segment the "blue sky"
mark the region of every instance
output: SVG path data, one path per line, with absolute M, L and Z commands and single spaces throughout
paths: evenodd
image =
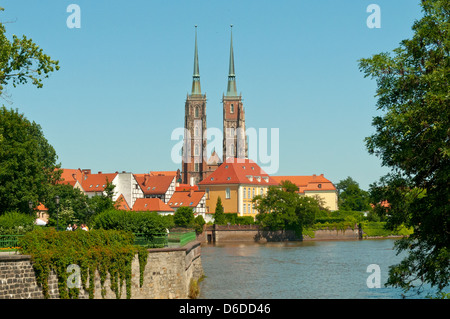
M 379 114 L 375 106 L 375 81 L 364 77 L 358 68 L 358 60 L 380 52 L 392 51 L 403 40 L 412 36 L 411 26 L 421 15 L 419 0 L 284 0 L 276 1 L 254 0 L 226 1 L 196 0 L 123 1 L 111 0 L 2 0 L 0 5 L 6 9 L 1 14 L 1 21 L 6 22 L 7 34 L 27 35 L 54 59 L 59 60 L 61 69 L 44 81 L 44 87 L 40 90 L 29 84 L 16 88 L 8 87 L 9 99 L 1 101 L 5 106 L 19 109 L 27 118 L 40 124 L 46 137 L 54 147 L 63 168 L 90 168 L 95 172 L 129 171 L 139 173 L 157 170 L 175 170 L 181 166 L 171 160 L 171 150 L 178 141 L 171 140 L 172 131 L 184 125 L 184 103 L 192 82 L 194 43 L 194 25 L 198 25 L 198 47 L 202 92 L 207 94 L 207 126 L 222 129 L 222 94 L 226 92 L 231 24 L 233 24 L 233 39 L 237 89 L 243 95 L 247 128 L 279 128 L 279 169 L 275 175 L 302 175 L 323 174 L 335 184 L 350 175 L 365 189 L 388 171 L 377 157 L 368 154 L 363 139 L 373 133 L 372 117 Z M 67 7 L 73 3 L 79 5 L 81 12 L 81 29 L 67 28 Z M 368 29 L 366 8 L 373 3 L 381 8 L 381 28 Z

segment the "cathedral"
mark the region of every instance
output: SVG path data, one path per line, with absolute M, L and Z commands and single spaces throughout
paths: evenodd
M 185 106 L 184 135 L 181 176 L 182 183 L 187 184 L 196 185 L 204 179 L 215 170 L 218 166 L 224 162 L 236 159 L 244 159 L 248 157 L 248 147 L 246 139 L 245 122 L 245 113 L 242 101 L 242 96 L 237 94 L 232 32 L 231 33 L 228 82 L 226 94 L 222 96 L 223 112 L 223 155 L 221 160 L 214 150 L 209 159 L 207 156 L 207 133 L 206 110 L 206 94 L 201 93 L 197 39 L 197 26 L 195 32 L 194 68 L 191 94 L 187 95 Z

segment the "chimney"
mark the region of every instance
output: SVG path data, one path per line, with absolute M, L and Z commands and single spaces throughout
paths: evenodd
M 143 185 L 146 186 L 150 177 L 150 176 L 146 174 L 144 177 L 144 181 Z
M 189 196 L 192 197 L 194 192 L 193 188 L 190 188 L 190 192 Z
M 102 171 L 98 171 L 98 174 L 102 174 Z

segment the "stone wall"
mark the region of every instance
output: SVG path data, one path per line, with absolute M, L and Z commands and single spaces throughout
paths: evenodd
M 201 246 L 199 242 L 195 241 L 181 248 L 150 249 L 146 266 L 144 272 L 144 280 L 143 287 L 139 286 L 140 275 L 138 258 L 137 254 L 132 263 L 131 298 L 142 299 L 164 299 L 187 298 L 191 279 L 197 280 L 204 274 L 201 262 Z M 34 270 L 31 263 L 31 257 L 24 255 L 5 255 L 0 257 L 0 299 L 37 299 L 44 298 L 42 290 L 36 282 Z M 59 298 L 56 273 L 51 272 L 48 282 L 50 298 Z M 102 299 L 101 292 L 100 277 L 96 272 L 94 299 Z M 105 282 L 106 292 L 105 299 L 115 299 L 116 295 L 110 288 L 109 274 Z M 88 293 L 81 289 L 79 298 L 88 298 Z M 121 290 L 121 298 L 126 298 L 125 282 Z
M 300 238 L 292 231 L 272 231 L 260 230 L 258 226 L 252 225 L 238 225 L 222 226 L 217 225 L 206 227 L 202 239 L 203 242 L 245 242 L 268 242 L 291 241 L 329 240 L 358 240 L 360 235 L 357 228 L 354 230 L 350 228 L 343 230 L 316 230 L 314 233 L 314 237 L 304 236 Z

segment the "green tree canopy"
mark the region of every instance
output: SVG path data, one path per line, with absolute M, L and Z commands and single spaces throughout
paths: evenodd
M 188 207 L 182 206 L 175 211 L 173 219 L 176 226 L 184 227 L 188 227 L 193 225 L 194 219 L 194 213 L 192 208 Z
M 253 201 L 258 212 L 256 219 L 260 225 L 271 230 L 294 230 L 298 235 L 302 234 L 304 228 L 313 224 L 315 217 L 320 211 L 319 203 L 313 197 L 301 196 L 294 191 L 298 188 L 289 181 L 284 181 L 281 187 L 270 187 L 264 196 L 259 195 L 254 197 Z
M 226 220 L 224 213 L 224 210 L 220 196 L 219 196 L 217 200 L 214 216 L 214 223 L 220 225 L 221 225 L 225 224 Z
M 359 188 L 359 184 L 350 177 L 348 177 L 345 179 L 340 181 L 336 186 L 339 192 L 339 197 L 338 202 L 340 210 L 353 211 L 365 211 L 370 209 L 369 200 L 369 193 Z
M 29 201 L 31 201 L 34 208 L 47 197 L 51 186 L 59 178 L 60 172 L 56 169 L 60 166 L 56 164 L 57 156 L 55 150 L 47 141 L 39 125 L 26 119 L 24 115 L 15 110 L 9 110 L 2 106 L 0 109 L 0 214 L 9 211 L 29 212 Z
M 415 21 L 412 28 L 414 34 L 411 39 L 403 40 L 392 56 L 388 53 L 381 53 L 359 61 L 360 70 L 367 76 L 377 80 L 377 107 L 383 114 L 374 118 L 372 123 L 377 132 L 365 139 L 369 152 L 381 158 L 383 165 L 390 167 L 392 172 L 371 186 L 372 193 L 378 195 L 378 201 L 388 200 L 389 206 L 381 211 L 385 214 L 390 228 L 398 227 L 403 224 L 414 229 L 413 235 L 396 242 L 397 252 L 405 251 L 409 254 L 401 263 L 391 268 L 388 285 L 398 286 L 408 290 L 414 287 L 416 278 L 440 290 L 449 285 L 450 267 L 450 208 L 449 204 L 450 184 L 450 52 L 450 2 L 446 0 L 421 0 L 423 16 L 420 20 Z
M 24 35 L 21 38 L 14 35 L 11 42 L 5 35 L 6 30 L 4 24 L 0 22 L 0 95 L 2 95 L 5 87 L 10 83 L 15 87 L 19 84 L 24 84 L 30 82 L 40 89 L 43 85 L 42 80 L 48 77 L 50 73 L 59 69 L 59 62 L 52 60 L 50 56 L 46 55 L 40 47 Z M 0 7 L 0 12 L 5 10 Z

